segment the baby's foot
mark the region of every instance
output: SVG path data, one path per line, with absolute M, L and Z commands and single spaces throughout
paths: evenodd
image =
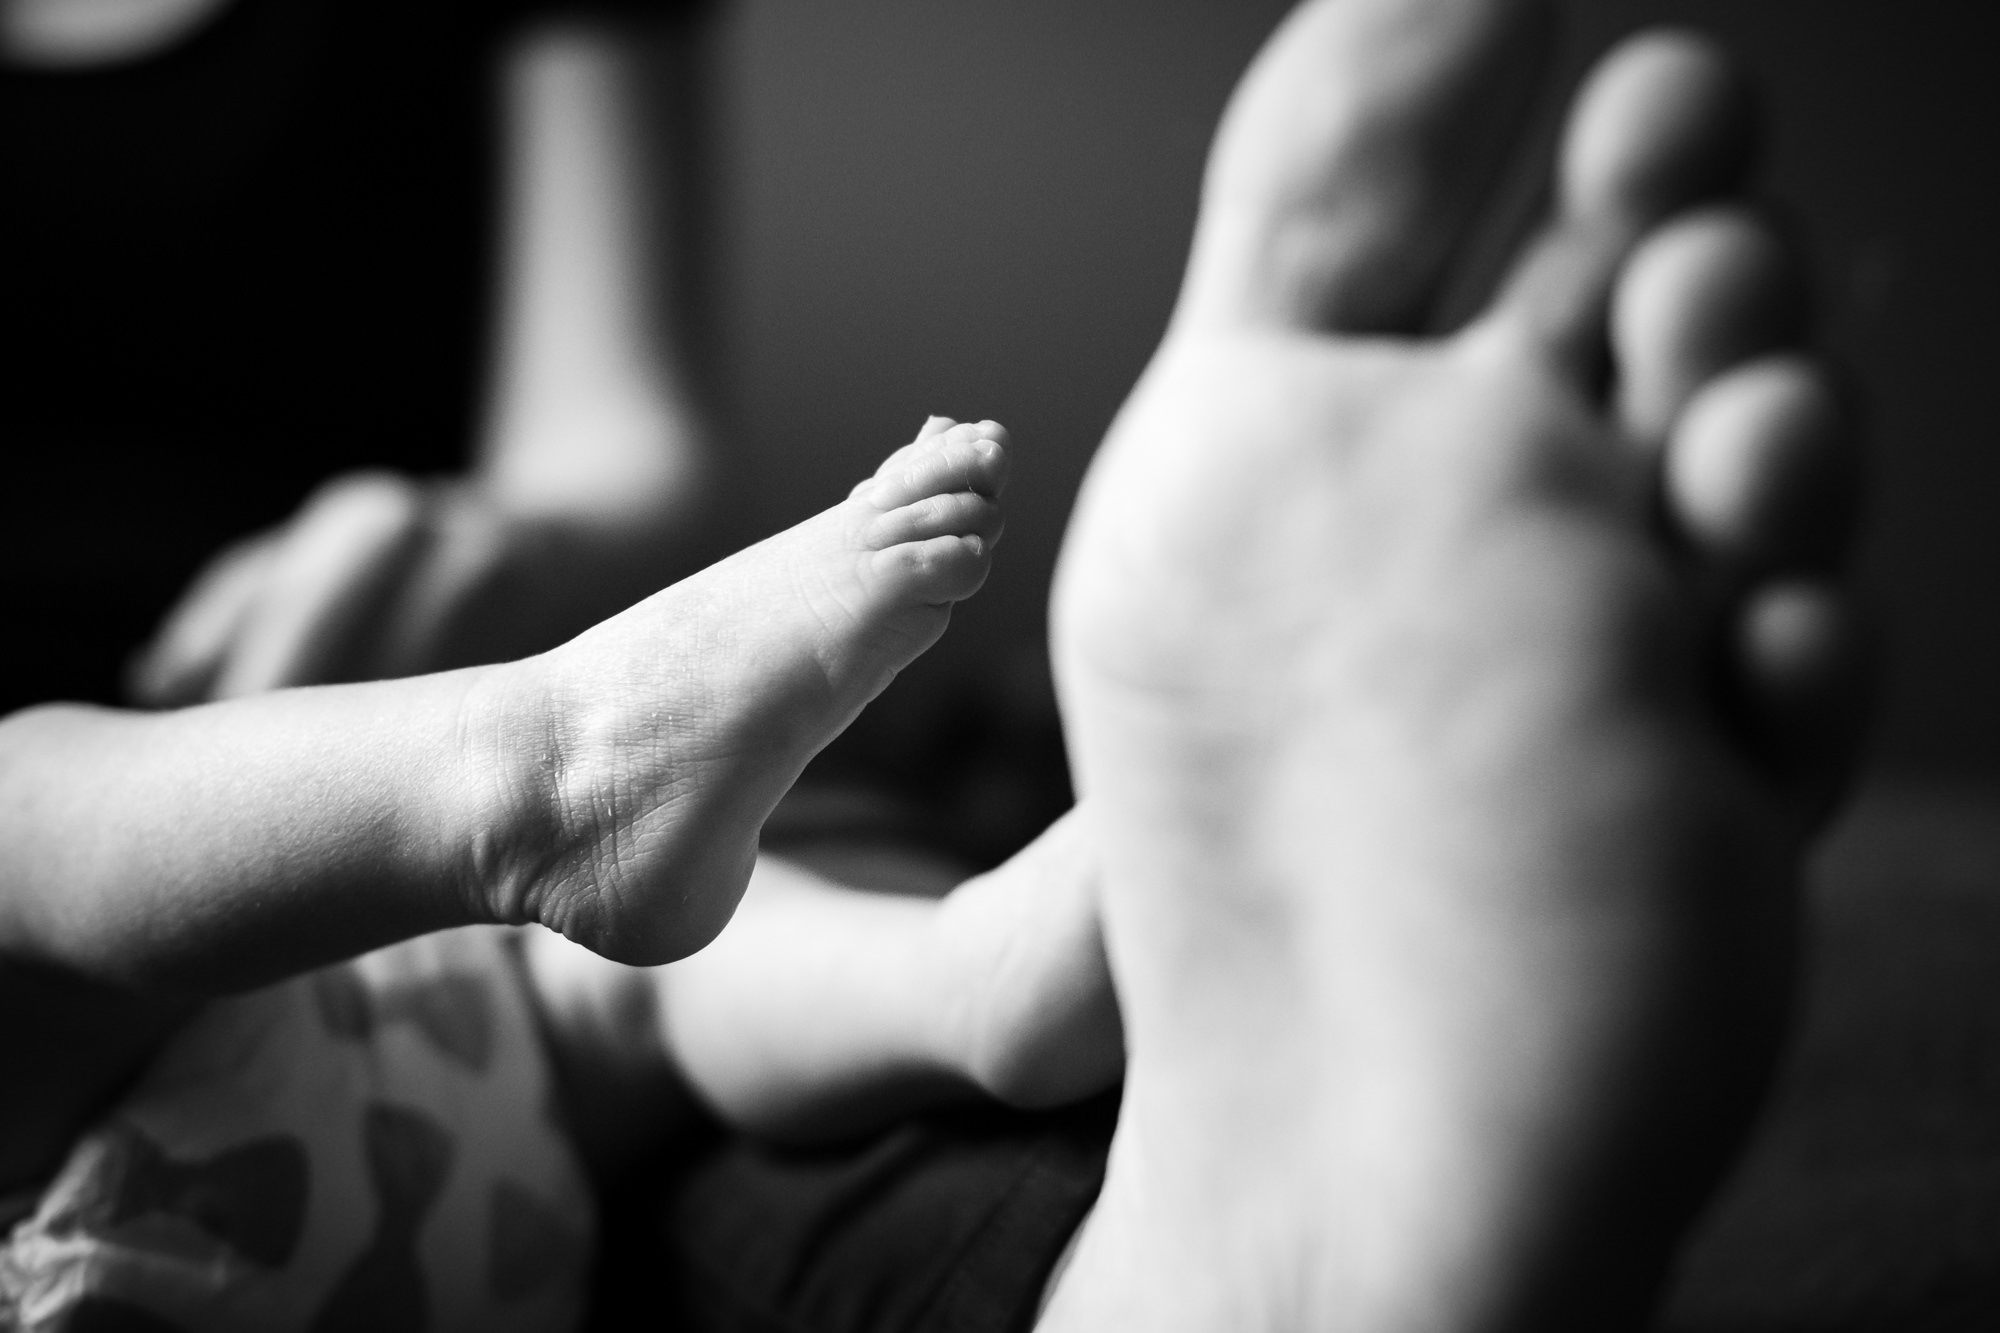
M 1101 871 L 1104 929 L 1130 1056 L 1105 1190 L 1045 1326 L 1193 1331 L 1617 1327 L 1630 1322 L 1756 1100 L 1781 1024 L 1799 843 L 1845 760 L 1853 652 L 1831 567 L 1844 527 L 1841 417 L 1810 358 L 1778 353 L 1795 313 L 1783 250 L 1741 205 L 1715 203 L 1746 155 L 1742 93 L 1715 54 L 1689 37 L 1642 37 L 1606 61 L 1577 105 L 1564 145 L 1557 216 L 1484 317 L 1453 337 L 1412 338 L 1483 182 L 1526 106 L 1542 11 L 1510 0 L 1318 0 L 1291 17 L 1238 91 L 1211 162 L 1188 281 L 1167 338 L 1094 463 L 1062 557 L 1054 618 L 1058 680 Z
M 764 857 L 739 913 L 714 945 L 672 967 L 632 974 L 657 978 L 658 1029 L 674 1063 L 700 1097 L 729 1123 L 779 1141 L 822 1142 L 873 1132 L 930 1107 L 964 1101 L 976 1090 L 1020 1107 L 1045 1107 L 1083 1098 L 1115 1083 L 1123 1063 L 1118 1016 L 1099 933 L 1094 865 L 1075 814 L 1059 821 L 1008 862 L 945 893 L 878 891 L 896 879 L 913 888 L 929 875 L 888 849 L 839 865 L 837 882 L 820 869 Z
M 1072 810 L 1002 865 L 957 887 L 940 905 L 937 920 L 937 1059 L 992 1096 L 1020 1108 L 1045 1108 L 1077 1100 L 1112 1086 L 1123 1072 L 1123 1044 L 1118 1010 L 1104 953 L 1095 858 L 1083 810 Z
M 993 422 L 961 425 L 936 417 L 841 504 L 678 583 L 524 667 L 509 683 L 512 718 L 539 761 L 520 782 L 540 818 L 484 860 L 479 878 L 491 912 L 503 921 L 537 921 L 620 962 L 657 963 L 684 956 L 711 940 L 732 913 L 750 874 L 763 821 L 809 760 L 945 630 L 952 606 L 982 585 L 1001 529 L 999 498 L 1006 477 L 1005 432 Z

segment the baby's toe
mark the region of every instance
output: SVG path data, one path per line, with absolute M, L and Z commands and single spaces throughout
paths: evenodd
M 915 455 L 931 446 L 935 438 L 960 425 L 954 418 L 938 415 L 929 416 L 912 441 L 896 449 L 878 468 L 876 473 L 858 482 L 849 494 L 858 496 L 874 487 L 879 477 L 903 469 Z
M 929 495 L 901 507 L 876 516 L 864 531 L 864 540 L 871 549 L 881 550 L 895 545 L 948 536 L 977 536 L 990 548 L 999 538 L 1003 525 L 1002 510 L 997 501 L 969 490 Z
M 874 552 L 867 558 L 878 590 L 892 603 L 919 603 L 935 605 L 959 601 L 974 595 L 984 583 L 991 565 L 991 543 L 977 534 L 954 534 L 901 543 Z
M 987 421 L 955 425 L 946 430 L 923 437 L 893 454 L 856 493 L 885 511 L 905 506 L 927 497 L 964 490 L 996 500 L 1005 488 L 1008 468 L 1005 430 L 996 423 Z

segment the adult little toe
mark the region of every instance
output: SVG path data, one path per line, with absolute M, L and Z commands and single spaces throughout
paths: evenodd
M 1655 443 L 1665 436 L 1683 406 L 1706 381 L 1754 355 L 1795 342 L 1802 331 L 1806 304 L 1803 285 L 1790 253 L 1766 224 L 1742 207 L 1718 206 L 1693 211 L 1655 230 L 1636 248 L 1617 281 L 1610 324 L 1617 377 L 1617 413 L 1629 436 Z
M 1735 188 L 1747 167 L 1754 141 L 1754 114 L 1747 87 L 1730 60 L 1708 40 L 1694 34 L 1666 31 L 1643 34 L 1622 44 L 1600 62 L 1573 104 L 1559 154 L 1556 217 L 1526 252 L 1503 288 L 1493 315 L 1504 325 L 1526 333 L 1562 360 L 1585 370 L 1600 365 L 1606 339 L 1605 316 L 1609 293 L 1628 252 L 1648 229 L 1672 213 Z
M 1808 578 L 1774 581 L 1755 589 L 1742 605 L 1731 646 L 1732 680 L 1752 749 L 1807 824 L 1818 823 L 1833 808 L 1853 771 L 1869 714 L 1875 674 L 1872 643 L 1850 593 L 1832 581 Z
M 1851 542 L 1861 495 L 1861 462 L 1849 416 L 1825 369 L 1804 354 L 1780 354 L 1747 362 L 1705 384 L 1684 408 L 1668 440 L 1662 464 L 1663 503 L 1671 523 L 1697 556 L 1732 583 L 1784 573 L 1827 573 L 1839 564 Z
M 1176 319 L 1185 325 L 1392 333 L 1421 325 L 1438 280 L 1531 104 L 1550 34 L 1548 5 L 1530 0 L 1314 0 L 1296 10 L 1263 49 L 1230 105 L 1209 160 L 1194 248 Z

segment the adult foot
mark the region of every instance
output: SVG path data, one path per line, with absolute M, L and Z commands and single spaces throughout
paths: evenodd
M 486 855 L 476 876 L 492 917 L 541 923 L 619 962 L 660 963 L 684 956 L 711 940 L 732 913 L 752 870 L 762 823 L 807 762 L 946 629 L 952 605 L 980 588 L 1001 529 L 999 499 L 1006 475 L 1005 433 L 999 425 L 934 418 L 840 504 L 672 586 L 504 678 L 512 749 L 533 759 L 499 800 L 539 811 L 510 842 Z
M 1129 1051 L 1124 1100 L 1103 1194 L 1046 1315 L 1045 1328 L 1237 1331 L 1615 1326 L 1638 1318 L 1684 1221 L 1721 1167 L 1757 1097 L 1782 1024 L 1799 845 L 1848 755 L 1854 652 L 1833 564 L 1847 523 L 1842 418 L 1817 365 L 1790 351 L 1797 305 L 1783 247 L 1729 192 L 1746 158 L 1746 99 L 1724 61 L 1690 36 L 1641 36 L 1607 58 L 1576 103 L 1563 144 L 1555 215 L 1479 319 L 1448 337 L 1415 337 L 1489 173 L 1518 127 L 1547 30 L 1542 7 L 1512 0 L 1313 0 L 1283 25 L 1237 92 L 1211 160 L 1192 262 L 1170 332 L 1093 464 L 1059 568 L 1054 624 L 1058 681 L 1102 879 L 1104 931 Z

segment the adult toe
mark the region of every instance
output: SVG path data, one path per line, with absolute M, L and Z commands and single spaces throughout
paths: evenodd
M 1177 318 L 1183 323 L 1357 333 L 1406 331 L 1422 324 L 1442 273 L 1530 107 L 1551 34 L 1547 4 L 1534 0 L 1313 0 L 1295 11 L 1264 48 L 1231 103 L 1209 162 L 1194 250 Z
M 1565 363 L 1585 372 L 1601 366 L 1606 345 L 1608 297 L 1627 256 L 1652 227 L 1675 212 L 1732 190 L 1740 183 L 1751 156 L 1755 120 L 1747 85 L 1729 58 L 1709 40 L 1693 33 L 1659 30 L 1631 38 L 1601 60 L 1572 106 L 1560 150 L 1556 213 L 1541 235 L 1527 247 L 1501 292 L 1492 315 L 1499 323 L 1529 336 Z

